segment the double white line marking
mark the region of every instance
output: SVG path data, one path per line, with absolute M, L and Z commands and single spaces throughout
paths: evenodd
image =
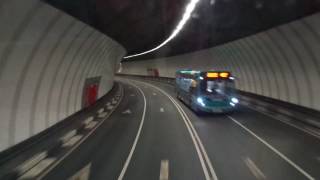
M 141 82 L 142 83 L 152 87 L 156 89 L 166 96 L 167 96 L 177 109 L 181 116 L 187 128 L 197 152 L 205 177 L 206 180 L 218 180 L 217 176 L 214 170 L 211 162 L 203 145 L 198 135 L 189 118 L 177 101 L 171 96 L 161 89 L 157 87 L 147 83 Z

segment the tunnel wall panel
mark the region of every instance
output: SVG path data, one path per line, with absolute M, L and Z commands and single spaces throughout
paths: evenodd
M 230 70 L 237 78 L 237 89 L 296 104 L 313 109 L 320 110 L 320 95 L 319 97 L 320 88 L 320 13 L 318 13 L 266 31 L 247 37 L 212 48 L 192 53 L 183 55 L 153 60 L 148 60 L 122 63 L 122 73 L 126 74 L 147 75 L 147 68 L 154 68 L 159 70 L 160 76 L 167 77 L 174 77 L 176 69 L 187 69 L 185 68 L 204 70 Z
M 98 96 L 100 97 L 107 93 L 113 86 L 113 79 L 116 65 L 125 53 L 124 48 L 111 39 L 87 25 L 64 13 L 38 0 L 28 0 L 24 1 L 16 0 L 3 0 L 0 5 L 0 85 L 0 151 L 20 142 L 42 131 L 81 109 L 82 96 L 84 83 L 87 78 L 96 77 L 101 77 Z

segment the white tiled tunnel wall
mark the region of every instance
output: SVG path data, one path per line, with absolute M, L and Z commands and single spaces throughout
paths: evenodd
M 125 53 L 125 49 L 116 42 L 87 25 L 64 13 L 38 0 L 5 0 L 0 2 L 0 100 L 0 151 L 5 149 L 49 127 L 77 111 L 81 109 L 82 92 L 85 80 L 87 78 L 100 76 L 101 80 L 99 88 L 99 98 L 111 89 L 116 65 Z
M 188 54 L 154 60 L 139 61 L 122 63 L 123 70 L 122 73 L 129 74 L 147 75 L 147 68 L 155 68 L 159 70 L 160 76 L 169 77 L 174 77 L 175 71 L 179 69 L 189 68 L 203 70 L 231 70 L 237 78 L 237 88 L 242 90 L 308 107 L 313 109 L 320 110 L 320 24 L 320 13 L 313 15 L 257 34 L 216 47 Z

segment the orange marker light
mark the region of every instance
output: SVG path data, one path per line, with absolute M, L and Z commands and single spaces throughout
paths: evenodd
M 227 72 L 222 72 L 218 75 L 223 78 L 227 78 L 231 75 Z
M 215 72 L 213 72 L 209 73 L 211 72 L 207 73 L 207 77 L 210 78 L 218 78 L 219 76 L 219 74 Z

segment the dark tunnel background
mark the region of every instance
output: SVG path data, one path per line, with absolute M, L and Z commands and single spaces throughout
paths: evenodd
M 207 48 L 225 43 L 272 28 L 272 27 L 283 24 L 314 13 L 320 10 L 320 0 L 285 0 L 281 1 L 275 0 L 201 0 L 188 23 L 182 32 L 170 43 L 156 52 L 142 56 L 130 60 L 139 60 L 176 55 L 190 52 Z M 118 41 L 126 48 L 129 54 L 139 53 L 150 49 L 157 46 L 170 35 L 180 19 L 184 11 L 184 7 L 188 2 L 187 0 L 145 1 L 144 0 L 136 1 L 124 0 L 126 1 L 107 0 L 109 1 L 97 0 L 66 1 L 60 0 L 47 0 L 45 1 L 88 24 Z

